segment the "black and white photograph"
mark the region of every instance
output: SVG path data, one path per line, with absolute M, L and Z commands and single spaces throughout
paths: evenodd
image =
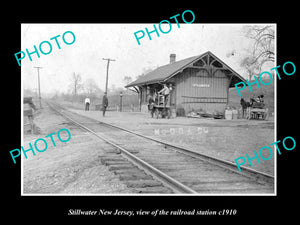
M 190 224 L 234 224 L 248 221 L 268 224 L 282 219 L 293 220 L 297 218 L 297 208 L 293 203 L 297 197 L 298 152 L 296 148 L 298 111 L 297 64 L 296 15 L 293 4 L 287 3 L 256 3 L 252 1 L 235 3 L 227 2 L 199 2 L 183 6 L 176 2 L 170 3 L 139 2 L 135 4 L 127 2 L 107 4 L 100 2 L 68 3 L 68 8 L 58 4 L 30 4 L 6 7 L 3 19 L 3 62 L 2 87 L 3 151 L 2 155 L 5 179 L 1 179 L 5 195 L 2 214 L 12 222 L 40 223 L 91 224 Z
M 276 195 L 276 155 L 274 143 L 276 139 L 276 79 L 276 24 L 209 24 L 191 23 L 193 13 L 187 10 L 184 17 L 176 23 L 165 20 L 157 25 L 148 23 L 124 24 L 21 24 L 21 51 L 16 55 L 16 66 L 21 63 L 22 85 L 22 150 L 11 153 L 13 160 L 20 156 L 22 165 L 22 195 L 213 195 Z M 293 63 L 285 66 L 287 73 L 292 73 Z M 293 140 L 286 140 L 289 149 Z

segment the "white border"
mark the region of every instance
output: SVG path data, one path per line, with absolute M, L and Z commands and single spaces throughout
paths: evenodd
M 277 153 L 276 148 L 274 145 L 274 152 L 276 152 L 274 155 L 274 193 L 266 194 L 24 194 L 23 189 L 24 185 L 23 180 L 23 156 L 21 153 L 21 188 L 21 196 L 188 196 L 192 197 L 199 196 L 277 196 Z M 225 23 L 221 24 L 217 23 L 196 23 L 194 24 L 203 25 L 237 25 L 241 26 L 246 25 L 271 25 L 275 26 L 275 44 L 274 42 L 275 48 L 275 67 L 277 64 L 277 23 Z M 274 134 L 274 143 L 277 139 L 277 82 L 277 75 L 276 77 L 274 87 L 275 98 L 274 101 L 274 121 L 275 125 Z M 23 92 L 24 88 L 23 86 L 22 65 L 21 68 L 21 145 L 23 146 L 24 121 L 23 120 Z M 21 26 L 21 36 L 22 34 L 22 23 Z M 21 40 L 21 47 L 23 50 L 22 42 Z M 74 24 L 72 23 L 62 23 L 65 24 Z M 92 23 L 85 23 L 88 24 L 94 24 Z M 83 22 L 79 24 L 84 24 Z M 78 23 L 73 23 L 76 24 Z

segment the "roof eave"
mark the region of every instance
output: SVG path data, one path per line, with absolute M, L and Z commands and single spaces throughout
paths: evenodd
M 148 84 L 159 83 L 164 82 L 164 80 L 154 80 L 152 81 L 142 82 L 130 84 L 126 85 L 125 88 L 137 86 L 150 85 Z
M 209 51 L 206 52 L 198 56 L 192 61 L 179 69 L 171 74 L 166 78 L 162 79 L 157 79 L 144 82 L 140 82 L 138 83 L 132 82 L 132 84 L 129 84 L 124 87 L 126 88 L 134 86 L 139 86 L 151 84 L 161 82 L 165 82 L 173 77 L 184 70 L 186 68 L 197 61 L 198 60 L 206 54 L 210 54 L 211 55 L 216 59 L 222 63 L 223 63 L 225 69 L 227 69 L 235 76 L 241 81 L 245 83 L 246 85 L 246 80 L 235 71 L 222 60 L 220 59 L 211 52 Z M 234 87 L 234 84 L 232 79 L 229 87 Z

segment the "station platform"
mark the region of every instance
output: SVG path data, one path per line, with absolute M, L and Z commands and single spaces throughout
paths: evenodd
M 193 150 L 205 154 L 232 162 L 237 158 L 246 155 L 244 154 L 252 155 L 254 150 L 258 150 L 264 146 L 268 146 L 275 141 L 274 122 L 273 120 L 264 121 L 260 120 L 251 120 L 241 119 L 231 120 L 207 118 L 196 118 L 178 117 L 169 119 L 163 118 L 151 118 L 150 113 L 136 112 L 127 112 L 107 111 L 105 117 L 102 116 L 102 111 L 87 111 L 71 108 L 69 110 L 97 120 L 131 130 L 147 136 L 151 137 Z M 274 161 L 270 160 L 263 163 L 255 165 L 251 168 L 274 175 Z

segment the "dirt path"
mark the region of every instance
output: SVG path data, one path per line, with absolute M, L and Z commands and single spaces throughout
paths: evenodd
M 130 191 L 106 166 L 102 165 L 99 157 L 106 151 L 104 150 L 111 147 L 98 140 L 71 124 L 60 116 L 54 113 L 44 103 L 44 109 L 33 119 L 39 130 L 33 135 L 24 134 L 23 146 L 25 150 L 29 148 L 29 141 L 33 146 L 36 139 L 43 138 L 48 142 L 48 149 L 44 152 L 36 152 L 35 157 L 31 152 L 27 152 L 28 158 L 22 157 L 23 169 L 23 194 L 101 194 L 124 193 L 130 193 Z M 49 137 L 44 137 L 54 132 L 56 133 L 63 128 L 69 129 L 71 136 L 70 141 L 63 143 L 59 141 L 57 136 L 53 135 L 56 147 L 53 146 Z

